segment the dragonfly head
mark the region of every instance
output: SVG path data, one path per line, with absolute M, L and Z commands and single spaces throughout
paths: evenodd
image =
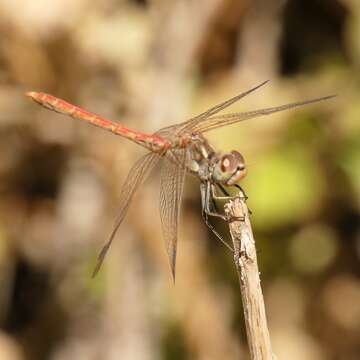
M 213 180 L 220 183 L 224 185 L 233 185 L 246 176 L 247 170 L 243 156 L 237 151 L 233 151 L 223 155 L 219 158 L 215 164 L 213 172 Z

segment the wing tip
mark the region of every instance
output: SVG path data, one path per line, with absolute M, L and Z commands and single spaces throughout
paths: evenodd
M 97 258 L 96 264 L 91 277 L 94 279 L 100 270 L 103 263 L 105 257 L 110 246 L 110 245 L 109 241 L 101 250 Z
M 171 270 L 171 274 L 173 282 L 173 284 L 175 284 L 176 274 L 176 246 L 175 249 L 168 249 L 169 261 L 170 268 Z
M 338 97 L 338 94 L 331 94 L 333 95 L 329 95 L 322 98 L 324 100 L 332 99 L 333 98 Z
M 171 269 L 171 273 L 172 277 L 173 285 L 175 285 L 176 276 L 175 275 L 175 267 Z
M 100 269 L 101 265 L 99 266 L 97 263 L 92 273 L 91 278 L 94 279 L 97 275 Z
M 331 94 L 333 95 L 329 95 L 313 99 L 309 100 L 305 100 L 304 102 L 300 102 L 299 105 L 299 106 L 306 105 L 319 102 L 324 101 L 330 100 L 337 97 L 339 95 L 335 94 Z
M 270 79 L 267 79 L 249 90 L 249 93 L 254 91 L 260 88 L 270 82 Z

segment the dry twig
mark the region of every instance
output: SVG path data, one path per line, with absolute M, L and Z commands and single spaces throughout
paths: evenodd
M 252 360 L 274 360 L 275 358 L 272 352 L 269 333 L 267 323 L 264 302 L 260 282 L 255 243 L 252 232 L 248 209 L 245 201 L 245 197 L 239 197 L 234 200 L 230 200 L 225 206 L 225 212 L 229 218 L 236 219 L 230 222 L 229 226 L 234 248 L 234 259 L 239 279 L 243 306 L 246 329 L 250 354 Z

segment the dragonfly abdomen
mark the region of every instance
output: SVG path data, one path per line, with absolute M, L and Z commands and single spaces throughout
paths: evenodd
M 80 120 L 85 121 L 91 124 L 126 138 L 154 152 L 161 152 L 173 146 L 168 140 L 156 135 L 150 135 L 129 129 L 120 124 L 104 118 L 100 116 L 87 111 L 58 98 L 48 94 L 40 92 L 29 92 L 25 94 L 41 105 L 49 109 L 64 115 L 67 115 Z

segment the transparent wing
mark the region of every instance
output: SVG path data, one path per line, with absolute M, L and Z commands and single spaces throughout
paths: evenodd
M 114 228 L 109 238 L 109 239 L 103 247 L 98 256 L 97 261 L 95 268 L 93 272 L 93 278 L 97 274 L 100 269 L 102 264 L 114 238 L 126 214 L 129 207 L 131 201 L 137 189 L 144 181 L 151 171 L 155 166 L 161 158 L 157 153 L 149 153 L 138 160 L 132 168 L 129 173 L 122 188 L 120 196 L 120 208 L 118 216 L 116 220 Z
M 236 123 L 242 121 L 283 111 L 322 101 L 335 97 L 337 95 L 332 95 L 315 99 L 298 102 L 291 103 L 280 106 L 261 109 L 253 111 L 215 116 L 200 120 L 191 124 L 191 126 L 186 130 L 189 130 L 202 133 L 208 131 L 221 127 Z
M 270 81 L 268 80 L 234 97 L 214 106 L 206 111 L 194 117 L 179 125 L 179 132 L 181 133 L 193 128 L 196 124 L 200 122 L 204 119 L 206 119 L 212 116 L 226 108 L 258 89 Z
M 185 165 L 184 167 L 186 152 L 185 150 L 169 153 L 170 157 L 164 162 L 161 173 L 160 202 L 160 212 L 164 239 L 167 252 L 172 273 L 173 279 L 175 282 L 175 269 L 176 261 L 178 226 L 179 222 L 180 208 L 185 175 Z

